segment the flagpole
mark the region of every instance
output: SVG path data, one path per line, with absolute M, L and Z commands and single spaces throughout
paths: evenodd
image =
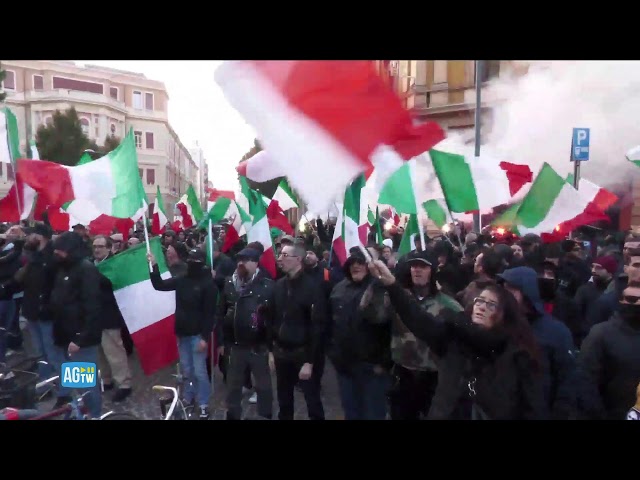
M 143 201 L 143 216 L 144 226 L 143 226 L 146 245 L 147 254 L 151 254 L 150 243 L 148 233 L 147 211 L 148 207 L 146 203 L 146 202 Z M 149 269 L 152 274 L 153 271 L 153 266 L 151 262 L 149 262 Z
M 418 198 L 416 194 L 417 191 L 415 183 L 415 177 L 416 173 L 415 168 L 412 168 L 410 177 L 412 185 L 411 186 L 414 193 L 415 204 L 416 208 L 416 219 L 420 235 L 421 243 L 423 251 L 426 251 L 426 243 L 425 238 L 424 227 L 420 219 L 420 214 L 422 207 Z M 410 164 L 410 169 L 413 164 Z
M 210 217 L 208 220 L 208 240 L 211 262 L 211 272 L 213 277 L 214 272 L 213 265 L 213 248 L 212 221 Z M 211 336 L 211 357 L 210 364 L 211 368 L 210 375 L 211 387 L 213 390 L 214 384 L 214 365 L 215 361 L 214 356 L 215 349 L 214 342 L 214 332 L 212 329 Z
M 482 79 L 482 70 L 484 65 L 482 60 L 475 60 L 476 72 L 475 78 L 476 88 L 476 103 L 474 124 L 475 130 L 475 156 L 476 158 L 480 156 L 481 137 L 481 101 Z M 480 211 L 473 214 L 473 218 L 474 230 L 478 233 L 480 233 L 481 224 L 480 223 Z

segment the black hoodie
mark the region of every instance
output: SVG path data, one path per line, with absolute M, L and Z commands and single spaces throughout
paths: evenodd
M 97 301 L 100 297 L 100 275 L 94 264 L 87 259 L 87 246 L 82 237 L 74 232 L 66 232 L 54 241 L 53 249 L 68 253 L 65 260 L 57 260 L 59 266 L 57 270 L 50 298 L 50 306 L 54 324 L 53 329 L 55 344 L 66 349 L 71 341 L 80 347 L 100 345 L 102 328 L 100 314 L 101 303 Z

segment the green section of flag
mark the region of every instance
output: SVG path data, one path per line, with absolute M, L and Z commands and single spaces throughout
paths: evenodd
M 145 281 L 150 281 L 149 270 L 149 265 L 146 259 L 146 244 L 140 244 L 124 251 L 102 262 L 97 266 L 98 270 L 110 280 L 114 291 Z M 152 237 L 149 243 L 151 251 L 156 259 L 161 275 L 168 271 L 159 237 Z
M 434 169 L 438 178 L 448 206 L 450 211 L 460 213 L 470 211 L 480 210 L 471 169 L 464 156 L 434 150 L 430 150 L 430 155 Z
M 414 250 L 415 246 L 413 239 L 414 235 L 419 233 L 419 229 L 418 222 L 416 214 L 410 214 L 398 251 L 398 255 L 402 256 L 407 254 Z

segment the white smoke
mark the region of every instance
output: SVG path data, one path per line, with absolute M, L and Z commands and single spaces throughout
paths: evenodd
M 482 150 L 506 161 L 529 165 L 535 175 L 543 163 L 547 162 L 563 177 L 573 172 L 573 164 L 570 160 L 572 129 L 576 127 L 590 128 L 590 160 L 581 164 L 581 176 L 602 187 L 610 187 L 620 183 L 628 183 L 629 179 L 640 174 L 640 169 L 626 160 L 625 153 L 632 147 L 640 144 L 640 61 L 554 61 L 550 62 L 529 62 L 529 73 L 520 77 L 502 75 L 483 90 L 483 98 L 497 103 L 493 110 L 493 120 L 490 131 L 482 139 Z M 528 62 L 518 62 L 521 67 Z

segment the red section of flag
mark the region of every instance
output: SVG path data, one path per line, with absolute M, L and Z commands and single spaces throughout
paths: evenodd
M 63 232 L 70 230 L 70 218 L 69 214 L 65 213 L 61 208 L 57 207 L 49 206 L 47 209 L 47 213 L 49 224 L 54 231 Z
M 226 253 L 240 240 L 240 236 L 236 230 L 233 226 L 229 226 L 227 230 L 226 229 L 225 241 L 221 249 L 222 253 Z
M 22 177 L 23 181 L 33 188 L 40 195 L 46 197 L 48 205 L 60 206 L 75 199 L 68 169 L 56 163 L 41 160 L 21 159 L 17 162 L 18 166 L 18 171 Z
M 16 223 L 20 221 L 21 217 L 21 212 L 18 205 L 23 209 L 26 207 L 22 204 L 24 196 L 23 193 L 23 187 L 22 183 L 17 178 L 4 198 L 0 199 L 0 221 Z M 19 191 L 19 197 L 17 196 Z
M 566 239 L 569 234 L 581 226 L 587 225 L 601 221 L 605 221 L 609 222 L 610 218 L 593 202 L 590 202 L 587 206 L 583 213 L 582 213 L 573 219 L 561 224 L 551 233 L 542 233 L 541 238 L 544 243 L 554 243 Z
M 178 355 L 177 342 L 174 330 L 175 317 L 172 315 L 131 334 L 144 374 L 148 376 L 178 360 Z
M 598 192 L 596 196 L 592 201 L 592 203 L 604 212 L 605 210 L 614 205 L 618 201 L 618 197 L 614 194 L 603 188 L 601 188 Z
M 288 103 L 320 126 L 362 163 L 362 171 L 370 166 L 370 155 L 381 145 L 390 145 L 406 160 L 426 151 L 445 138 L 444 132 L 434 121 L 414 126 L 412 115 L 404 107 L 399 97 L 377 73 L 373 62 L 369 61 L 252 61 L 252 65 L 281 93 Z
M 499 165 L 506 173 L 509 184 L 510 192 L 511 196 L 515 195 L 523 186 L 533 181 L 533 174 L 528 165 L 515 164 L 503 161 Z
M 175 232 L 176 233 L 183 231 L 182 222 L 179 220 L 175 220 L 171 225 L 171 230 Z
M 276 279 L 277 272 L 276 269 L 276 264 L 275 255 L 274 251 L 272 247 L 270 247 L 261 255 L 259 263 L 260 267 L 264 269 L 268 272 L 272 279 Z
M 333 255 L 338 258 L 340 265 L 344 265 L 347 255 L 344 239 L 341 237 L 339 237 L 334 240 L 332 245 L 333 251 Z
M 266 211 L 267 216 L 270 229 L 271 228 L 277 228 L 289 235 L 294 235 L 295 233 L 287 218 L 282 209 L 281 209 L 277 200 L 271 200 L 271 201 Z
M 126 238 L 128 238 L 130 230 L 134 225 L 134 221 L 129 218 L 116 218 L 102 214 L 98 217 L 90 222 L 89 226 L 89 230 L 92 235 L 111 235 L 115 229 Z
M 182 218 L 182 228 L 187 229 L 193 226 L 193 220 L 190 214 L 188 214 L 187 205 L 183 203 L 178 203 L 177 206 L 178 209 Z
M 235 192 L 231 191 L 218 190 L 214 188 L 209 188 L 208 191 L 209 194 L 208 199 L 209 202 L 214 202 L 219 198 L 224 197 L 222 198 L 227 198 L 235 201 Z

